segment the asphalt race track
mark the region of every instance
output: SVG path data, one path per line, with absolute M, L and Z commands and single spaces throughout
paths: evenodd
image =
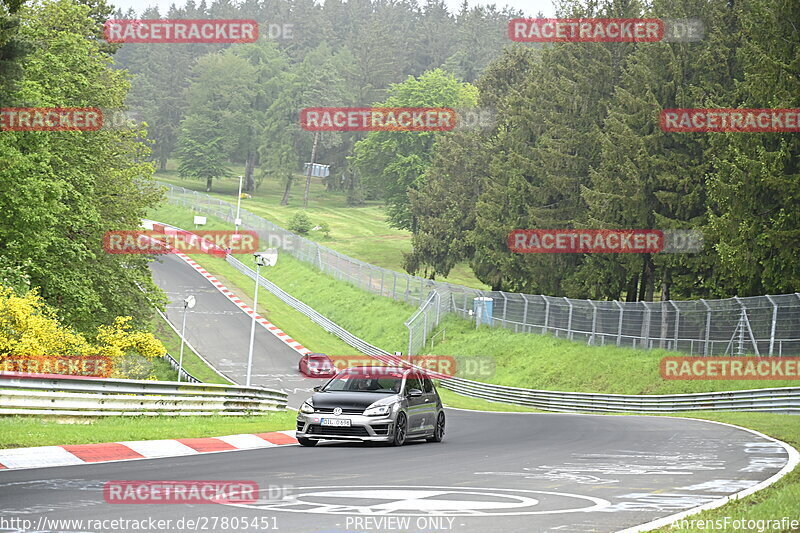
M 312 449 L 295 446 L 184 457 L 4 472 L 0 473 L 0 499 L 4 518 L 16 517 L 37 522 L 43 516 L 49 519 L 172 519 L 178 519 L 267 518 L 270 528 L 291 533 L 348 531 L 563 532 L 615 531 L 700 505 L 764 480 L 782 467 L 788 457 L 782 447 L 743 430 L 699 421 L 631 416 L 470 413 L 448 409 L 448 430 L 444 443 L 413 443 L 400 448 L 346 444 L 320 445 Z M 105 480 L 251 480 L 266 492 L 262 502 L 242 506 L 216 505 L 124 505 L 104 503 L 102 488 Z M 41 527 L 40 531 L 104 531 L 99 529 Z M 398 526 L 408 519 L 409 527 Z M 209 531 L 226 531 L 219 526 Z
M 739 428 L 695 420 L 660 417 L 551 414 L 495 414 L 447 409 L 447 429 L 444 443 L 410 443 L 401 448 L 327 443 L 311 448 L 295 446 L 160 459 L 0 472 L 0 517 L 32 521 L 27 531 L 159 531 L 153 528 L 87 526 L 85 520 L 171 520 L 168 531 L 281 531 L 290 533 L 379 532 L 614 532 L 683 511 L 746 489 L 778 472 L 788 461 L 787 451 L 776 443 Z M 167 258 L 153 269 L 158 282 L 176 302 L 191 291 L 199 300 L 187 326 L 191 342 L 230 376 L 241 377 L 249 331 L 249 319 L 198 274 L 176 258 Z M 253 504 L 167 504 L 126 505 L 105 503 L 102 488 L 108 480 L 244 480 L 257 482 L 264 496 Z M 257 336 L 257 384 L 291 389 L 304 383 L 270 377 L 272 371 L 281 376 L 295 372 L 297 355 L 262 330 Z M 54 524 L 57 519 L 84 519 L 84 524 Z M 170 319 L 180 324 L 180 310 L 170 309 Z
M 224 296 L 202 275 L 175 255 L 164 255 L 151 264 L 154 282 L 166 292 L 170 302 L 167 307 L 167 315 L 176 328 L 181 329 L 183 315 L 183 299 L 191 294 L 195 296 L 197 303 L 187 314 L 186 337 L 192 345 L 220 371 L 236 383 L 245 385 L 246 379 L 249 338 L 252 318 Z M 313 387 L 323 380 L 302 377 L 297 370 L 300 355 L 260 325 L 256 323 L 251 384 L 281 390 L 289 394 L 289 405 L 297 409 Z M 267 291 L 261 287 L 262 295 Z M 172 354 L 177 359 L 179 354 Z

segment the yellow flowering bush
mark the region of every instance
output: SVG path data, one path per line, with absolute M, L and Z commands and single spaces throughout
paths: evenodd
M 35 290 L 28 291 L 24 296 L 19 296 L 13 289 L 0 285 L 0 370 L 13 370 L 46 372 L 51 368 L 56 373 L 80 374 L 79 365 L 71 364 L 77 359 L 108 360 L 111 367 L 102 373 L 113 377 L 133 379 L 152 379 L 152 360 L 166 353 L 164 345 L 150 333 L 134 330 L 131 323 L 131 317 L 117 317 L 112 325 L 99 327 L 93 343 L 62 324 L 53 309 L 49 308 Z

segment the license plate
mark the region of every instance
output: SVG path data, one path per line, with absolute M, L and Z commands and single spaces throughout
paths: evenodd
M 341 419 L 321 418 L 321 426 L 345 427 L 351 427 L 351 419 Z

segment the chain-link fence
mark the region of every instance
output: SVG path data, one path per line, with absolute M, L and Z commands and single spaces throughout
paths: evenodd
M 408 275 L 372 265 L 347 256 L 292 233 L 241 208 L 242 227 L 257 232 L 264 246 L 276 247 L 302 261 L 312 264 L 325 273 L 365 290 L 420 307 L 406 323 L 409 330 L 409 354 L 421 354 L 427 340 L 447 313 L 454 313 L 488 326 L 503 327 L 517 332 L 547 334 L 595 345 L 615 345 L 647 349 L 661 348 L 699 355 L 751 354 L 766 355 L 800 354 L 800 293 L 715 300 L 641 302 L 596 301 L 480 290 Z M 169 202 L 234 223 L 236 215 L 236 205 L 184 188 L 167 185 Z M 492 299 L 476 302 L 476 298 Z

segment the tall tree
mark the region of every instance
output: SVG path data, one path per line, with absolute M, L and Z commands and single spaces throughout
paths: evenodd
M 252 149 L 252 133 L 256 123 L 253 108 L 257 92 L 257 76 L 255 67 L 246 59 L 229 52 L 201 56 L 193 68 L 193 79 L 187 93 L 188 106 L 187 115 L 181 124 L 179 143 L 180 164 L 179 169 L 182 175 L 205 180 L 207 192 L 211 190 L 213 180 L 228 177 L 227 161 L 236 153 Z
M 24 272 L 30 286 L 39 288 L 41 295 L 49 304 L 59 308 L 66 322 L 82 331 L 92 331 L 97 324 L 110 324 L 117 315 L 132 315 L 141 321 L 152 316 L 152 301 L 163 302 L 163 293 L 152 283 L 146 257 L 108 254 L 101 248 L 105 231 L 137 228 L 146 211 L 158 203 L 163 192 L 149 179 L 153 167 L 144 161 L 147 154 L 146 146 L 140 142 L 145 133 L 139 129 L 106 129 L 94 132 L 4 132 L 0 137 L 0 152 L 3 158 L 0 175 L 0 256 Z M 66 0 L 55 0 L 22 8 L 20 30 L 24 39 L 36 45 L 26 59 L 25 82 L 11 99 L 28 105 L 115 108 L 121 107 L 129 86 L 126 74 L 111 68 L 112 58 L 101 50 L 101 43 L 87 38 L 96 28 L 88 7 Z
M 422 178 L 430 161 L 433 143 L 442 132 L 399 132 L 380 131 L 372 132 L 355 146 L 354 165 L 362 174 L 368 186 L 379 191 L 388 204 L 388 221 L 394 227 L 416 231 L 416 223 L 409 208 L 408 190 L 419 188 L 423 182 Z M 477 89 L 472 85 L 459 82 L 451 75 L 437 68 L 417 78 L 409 77 L 405 82 L 392 86 L 389 98 L 379 107 L 432 107 L 465 108 L 475 107 L 477 103 Z
M 718 261 L 714 271 L 716 293 L 745 296 L 772 293 L 796 292 L 800 286 L 800 149 L 798 133 L 728 133 L 713 135 L 711 139 L 713 171 L 710 176 L 709 194 L 711 201 L 709 207 L 711 238 L 718 254 Z M 744 73 L 736 95 L 739 108 L 800 108 L 800 4 L 790 0 L 747 0 L 736 4 L 741 11 L 742 44 L 736 57 Z

